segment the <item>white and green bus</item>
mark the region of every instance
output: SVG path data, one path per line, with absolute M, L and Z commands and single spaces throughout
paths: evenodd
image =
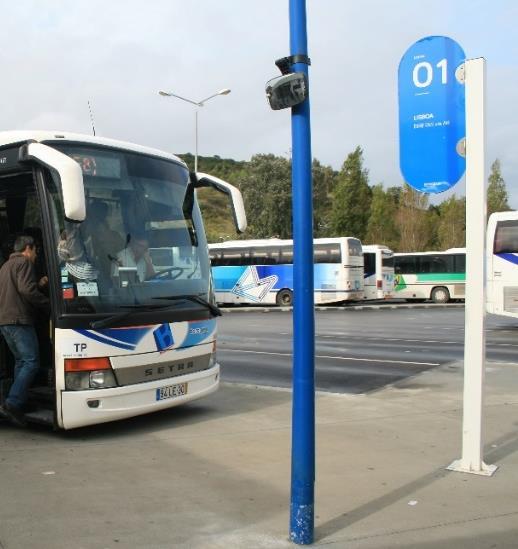
M 466 263 L 465 248 L 454 248 L 441 252 L 394 253 L 395 297 L 415 302 L 423 302 L 428 299 L 436 303 L 442 303 L 465 298 L 465 267 Z

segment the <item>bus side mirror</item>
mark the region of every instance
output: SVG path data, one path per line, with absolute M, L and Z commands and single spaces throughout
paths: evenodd
M 245 209 L 241 192 L 234 186 L 216 177 L 203 173 L 198 172 L 195 175 L 193 183 L 194 188 L 209 187 L 213 188 L 220 192 L 226 194 L 230 197 L 234 222 L 237 232 L 241 233 L 246 230 L 247 224 Z
M 36 142 L 32 142 L 24 145 L 20 148 L 19 155 L 20 162 L 29 161 L 33 161 L 57 172 L 60 178 L 62 191 L 65 215 L 68 220 L 75 222 L 81 222 L 85 220 L 86 214 L 86 206 L 83 181 L 83 176 L 81 168 L 78 163 L 68 156 L 49 146 Z

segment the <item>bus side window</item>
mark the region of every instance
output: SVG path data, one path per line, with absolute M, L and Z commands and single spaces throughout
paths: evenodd
M 279 250 L 275 248 L 260 247 L 262 248 L 252 248 L 250 251 L 250 265 L 275 265 L 279 263 Z
M 279 264 L 291 264 L 293 261 L 293 247 L 291 246 L 287 246 L 280 248 L 280 251 Z
M 436 273 L 446 273 L 453 272 L 453 256 L 445 255 L 440 255 L 442 256 L 436 255 L 438 256 L 430 256 L 431 260 L 432 260 L 431 265 L 431 272 Z
M 416 272 L 416 258 L 411 256 L 399 256 L 395 258 L 395 274 L 412 274 Z
M 466 259 L 464 254 L 459 254 L 454 256 L 455 264 L 455 268 L 454 272 L 461 273 L 465 273 L 466 267 L 465 268 L 466 263 Z
M 211 266 L 218 266 L 222 264 L 221 258 L 219 256 L 216 252 L 212 252 L 211 250 L 210 255 Z

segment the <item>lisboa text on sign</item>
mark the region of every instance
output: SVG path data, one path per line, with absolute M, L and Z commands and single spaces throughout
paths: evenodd
M 420 191 L 430 193 L 444 192 L 457 183 L 464 173 L 466 164 L 464 152 L 465 128 L 465 97 L 463 72 L 465 57 L 463 50 L 456 42 L 449 38 L 441 36 L 431 36 L 418 41 L 409 48 L 400 61 L 398 77 L 399 97 L 400 166 L 403 177 L 411 186 Z

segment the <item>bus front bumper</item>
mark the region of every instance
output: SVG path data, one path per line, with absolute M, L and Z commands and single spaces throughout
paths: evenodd
M 61 407 L 62 413 L 58 421 L 59 426 L 65 429 L 70 429 L 128 418 L 170 408 L 205 396 L 217 390 L 220 382 L 220 366 L 217 364 L 211 368 L 191 374 L 160 380 L 121 387 L 81 391 L 62 391 L 61 396 Z M 187 393 L 158 400 L 159 389 L 178 385 L 187 384 Z

